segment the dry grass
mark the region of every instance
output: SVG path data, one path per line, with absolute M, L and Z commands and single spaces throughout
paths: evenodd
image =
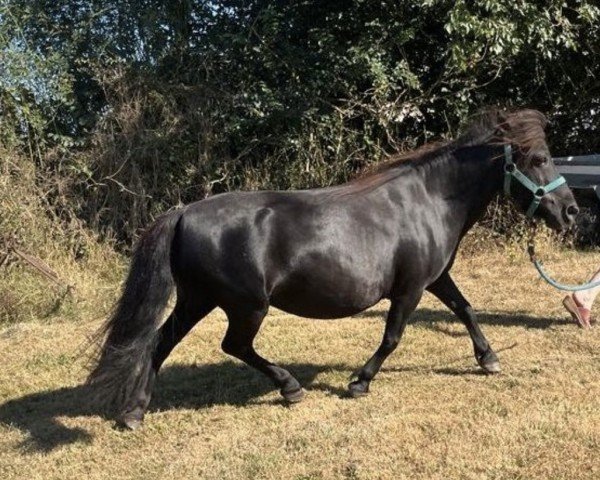
M 109 240 L 103 243 L 98 242 L 98 237 L 70 212 L 57 206 L 69 204 L 67 199 L 53 200 L 53 205 L 47 198 L 47 190 L 56 190 L 57 197 L 64 188 L 59 183 L 67 180 L 58 176 L 40 179 L 43 175 L 37 172 L 33 162 L 13 151 L 7 151 L 0 144 L 0 251 L 0 259 L 4 259 L 6 253 L 11 252 L 6 260 L 0 267 L 0 325 L 32 320 L 53 320 L 57 315 L 63 319 L 100 318 L 110 309 L 110 294 L 116 290 L 118 283 L 124 274 L 122 258 L 111 248 Z M 58 275 L 59 284 L 50 282 L 34 268 L 11 251 L 16 248 L 42 262 Z M 75 286 L 74 294 L 67 294 L 67 285 Z
M 144 429 L 134 433 L 115 430 L 112 423 L 88 408 L 80 383 L 84 376 L 83 363 L 73 355 L 97 321 L 30 322 L 5 326 L 0 332 L 3 367 L 0 371 L 0 479 L 34 479 L 75 478 L 104 479 L 189 478 L 216 479 L 374 479 L 378 478 L 565 479 L 600 477 L 599 328 L 584 332 L 565 319 L 560 294 L 541 284 L 520 252 L 512 251 L 507 255 L 498 252 L 459 258 L 454 277 L 480 313 L 481 326 L 501 358 L 504 373 L 495 377 L 481 375 L 472 358 L 470 340 L 459 323 L 432 297 L 425 297 L 397 352 L 386 363 L 367 398 L 352 401 L 343 397 L 349 375 L 370 356 L 380 339 L 385 302 L 355 318 L 333 321 L 310 321 L 271 311 L 258 340 L 258 349 L 266 356 L 288 366 L 307 388 L 306 401 L 291 407 L 284 406 L 268 382 L 259 374 L 222 354 L 219 347 L 226 323 L 220 311 L 205 319 L 174 353 L 164 369 Z M 600 253 L 565 254 L 548 258 L 548 264 L 566 280 L 579 281 L 600 263 Z

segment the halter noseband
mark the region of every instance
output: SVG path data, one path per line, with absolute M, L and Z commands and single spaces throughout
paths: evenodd
M 565 178 L 560 175 L 554 180 L 544 186 L 536 184 L 520 171 L 512 159 L 512 148 L 510 144 L 506 144 L 504 147 L 505 162 L 504 167 L 504 192 L 507 196 L 511 196 L 511 184 L 513 178 L 533 194 L 533 198 L 526 212 L 527 217 L 532 218 L 540 203 L 543 197 L 566 182 Z

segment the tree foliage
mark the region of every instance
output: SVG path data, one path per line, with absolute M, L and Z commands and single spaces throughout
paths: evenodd
M 110 227 L 126 238 L 158 212 L 180 201 L 187 202 L 209 194 L 236 188 L 290 188 L 330 184 L 344 180 L 361 167 L 397 149 L 410 148 L 445 134 L 454 135 L 461 121 L 484 105 L 531 106 L 544 111 L 552 120 L 549 137 L 555 154 L 599 152 L 600 100 L 600 10 L 593 1 L 478 0 L 374 1 L 175 0 L 167 3 L 154 0 L 6 0 L 0 8 L 0 139 L 26 151 L 43 171 L 70 178 L 69 210 L 101 229 Z

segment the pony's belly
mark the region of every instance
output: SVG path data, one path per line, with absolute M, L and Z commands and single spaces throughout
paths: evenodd
M 316 285 L 304 284 L 281 289 L 273 294 L 270 299 L 270 303 L 277 308 L 292 314 L 305 317 L 327 319 L 347 317 L 361 312 L 377 303 L 383 296 L 380 288 L 371 288 L 367 287 L 345 290 Z
M 275 301 L 271 304 L 279 309 L 291 314 L 303 317 L 322 319 L 331 319 L 342 318 L 354 315 L 363 311 L 376 303 L 362 307 L 328 304 L 319 304 L 309 300 L 301 303 L 292 301 L 286 302 Z

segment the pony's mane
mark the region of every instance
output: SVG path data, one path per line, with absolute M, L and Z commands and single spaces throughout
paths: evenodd
M 543 150 L 546 146 L 546 139 L 544 129 L 547 123 L 546 117 L 537 110 L 527 109 L 510 111 L 495 108 L 482 111 L 472 117 L 460 136 L 456 140 L 446 141 L 430 142 L 410 152 L 392 154 L 387 161 L 379 163 L 373 168 L 368 168 L 358 174 L 356 178 L 343 185 L 339 194 L 367 192 L 385 183 L 399 175 L 398 167 L 407 163 L 426 161 L 460 148 L 488 144 L 498 145 L 511 144 L 523 154 L 522 158 L 527 160 L 529 153 Z

